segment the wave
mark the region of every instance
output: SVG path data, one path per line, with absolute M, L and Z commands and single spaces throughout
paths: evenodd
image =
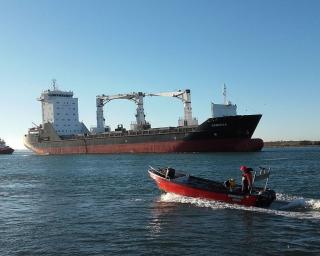
M 292 196 L 283 194 L 279 194 L 280 200 L 277 199 L 271 206 L 270 208 L 250 207 L 235 204 L 231 204 L 223 202 L 216 201 L 182 196 L 172 193 L 165 193 L 160 196 L 160 202 L 175 203 L 191 204 L 195 206 L 200 207 L 211 208 L 212 210 L 231 209 L 247 211 L 258 212 L 262 213 L 294 218 L 303 219 L 320 219 L 320 200 L 316 199 L 306 199 L 296 196 Z M 281 209 L 282 203 L 291 204 L 290 207 L 285 208 Z M 280 207 L 276 204 L 280 203 Z M 286 200 L 282 199 L 286 198 Z
M 277 200 L 285 201 L 289 201 L 299 199 L 303 199 L 303 197 L 291 195 L 279 193 L 276 193 L 276 196 Z
M 268 161 L 278 161 L 287 160 L 290 158 L 271 158 L 267 159 L 264 160 Z
M 9 193 L 7 192 L 0 192 L 0 196 L 4 197 L 8 197 L 9 195 Z
M 298 196 L 290 195 L 279 193 L 277 193 L 276 196 L 277 200 L 275 201 L 283 201 L 288 203 L 301 201 L 301 203 L 304 202 L 303 208 L 304 206 L 307 211 L 309 209 L 314 210 L 320 210 L 320 199 L 302 198 L 304 197 Z
M 308 199 L 307 201 L 306 199 L 306 203 L 307 207 L 308 207 L 314 210 L 320 210 L 320 200 L 314 199 Z

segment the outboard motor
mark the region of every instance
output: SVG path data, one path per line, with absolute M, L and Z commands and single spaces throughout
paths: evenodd
M 165 177 L 168 179 L 172 179 L 175 178 L 175 169 L 171 168 L 167 168 Z
M 276 198 L 276 194 L 274 190 L 271 190 L 267 189 L 267 190 L 259 192 L 256 204 L 256 206 L 262 207 L 266 207 L 270 205 Z

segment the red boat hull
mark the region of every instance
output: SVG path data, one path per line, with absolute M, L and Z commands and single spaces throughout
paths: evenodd
M 115 153 L 161 153 L 184 152 L 239 152 L 258 151 L 262 149 L 263 145 L 263 141 L 260 139 L 213 139 L 211 140 L 179 141 L 150 142 L 146 143 L 115 144 L 91 144 L 89 140 L 85 141 L 83 140 L 78 142 L 74 141 L 74 143 L 70 142 L 66 143 L 63 141 L 59 141 L 46 143 L 46 142 L 35 144 L 25 142 L 25 146 L 31 150 L 39 154 L 92 154 Z
M 174 193 L 180 195 L 189 197 L 200 198 L 211 200 L 219 201 L 247 206 L 257 206 L 257 197 L 253 195 L 246 194 L 240 195 L 226 194 L 209 191 L 195 188 L 182 184 L 170 181 L 155 174 L 149 171 L 149 174 L 152 179 L 154 179 L 159 188 L 160 189 L 166 192 Z

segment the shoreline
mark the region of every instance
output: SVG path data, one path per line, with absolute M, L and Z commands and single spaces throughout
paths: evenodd
M 297 147 L 314 146 L 320 146 L 320 141 L 315 141 L 303 140 L 301 141 L 272 141 L 264 142 L 264 147 Z

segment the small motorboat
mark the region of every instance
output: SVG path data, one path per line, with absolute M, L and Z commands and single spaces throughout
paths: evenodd
M 166 192 L 174 193 L 183 196 L 201 198 L 248 206 L 267 207 L 276 199 L 276 194 L 274 190 L 267 188 L 270 173 L 270 169 L 260 167 L 260 172 L 258 171 L 254 172 L 252 187 L 250 191 L 242 192 L 242 186 L 235 184 L 234 180 L 230 180 L 223 182 L 219 182 L 192 176 L 169 167 L 156 169 L 151 166 L 148 171 L 151 178 L 154 179 L 160 189 Z M 265 180 L 265 183 L 263 187 L 259 187 L 255 186 L 256 182 L 261 180 Z
M 6 145 L 5 141 L 0 138 L 0 154 L 12 154 L 14 151 L 12 148 Z

